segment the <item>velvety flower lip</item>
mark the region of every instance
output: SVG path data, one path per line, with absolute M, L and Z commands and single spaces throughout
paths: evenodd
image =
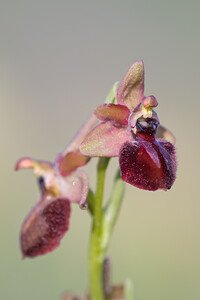
M 98 106 L 94 111 L 94 115 L 102 122 L 89 133 L 81 144 L 80 149 L 82 154 L 91 157 L 95 156 L 102 157 L 119 157 L 122 179 L 127 182 L 139 188 L 147 190 L 167 189 L 171 188 L 176 176 L 176 159 L 174 143 L 175 139 L 172 133 L 160 124 L 157 114 L 153 109 L 158 105 L 158 100 L 152 95 L 144 98 L 144 66 L 143 61 L 136 61 L 131 67 L 120 84 L 116 93 L 117 104 L 108 103 Z
M 20 239 L 21 243 L 21 249 L 24 257 L 34 257 L 49 252 L 58 247 L 62 238 L 67 231 L 69 227 L 70 209 L 71 203 L 78 203 L 81 209 L 87 209 L 87 198 L 89 187 L 89 180 L 87 175 L 80 167 L 85 165 L 89 161 L 90 157 L 86 157 L 79 151 L 79 146 L 83 139 L 96 123 L 96 116 L 91 116 L 75 136 L 63 152 L 57 156 L 54 163 L 25 157 L 19 159 L 15 166 L 15 170 L 32 168 L 37 179 L 40 191 L 40 198 L 38 202 L 28 215 L 25 220 L 22 226 Z
M 16 165 L 16 170 L 29 168 L 33 168 L 36 177 L 38 181 L 41 196 L 37 204 L 30 212 L 26 218 L 22 226 L 20 238 L 21 244 L 21 249 L 24 257 L 33 257 L 44 254 L 53 250 L 58 247 L 62 238 L 69 228 L 70 208 L 71 202 L 78 203 L 81 209 L 86 209 L 88 205 L 86 201 L 89 187 L 89 181 L 86 173 L 80 169 L 76 169 L 66 177 L 62 177 L 57 170 L 57 161 L 53 163 L 46 161 L 37 160 L 26 157 L 19 160 Z
M 152 142 L 146 141 L 140 138 L 133 142 L 128 142 L 124 144 L 120 151 L 119 162 L 121 171 L 122 179 L 126 182 L 135 186 L 141 189 L 153 191 L 160 189 L 166 190 L 170 189 L 175 180 L 176 167 L 175 148 L 173 145 L 166 141 L 156 141 Z
M 58 247 L 62 238 L 67 231 L 69 227 L 70 210 L 70 200 L 63 198 L 51 198 L 45 195 L 44 195 L 39 202 L 35 207 L 29 214 L 25 220 L 22 226 L 20 237 L 21 250 L 24 257 L 33 257 L 45 254 L 53 250 Z

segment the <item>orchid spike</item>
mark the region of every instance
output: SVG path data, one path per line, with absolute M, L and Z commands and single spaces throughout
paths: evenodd
M 158 101 L 154 96 L 144 97 L 144 65 L 142 61 L 138 61 L 133 64 L 118 87 L 117 94 L 117 104 L 109 103 L 101 105 L 95 109 L 94 114 L 101 122 L 88 135 L 80 146 L 81 153 L 90 157 L 119 157 L 119 161 L 122 179 L 127 182 L 139 188 L 147 190 L 154 190 L 161 189 L 166 190 L 171 188 L 176 176 L 176 161 L 175 148 L 173 144 L 175 140 L 171 132 L 160 125 L 158 117 L 156 113 L 153 109 L 158 105 Z

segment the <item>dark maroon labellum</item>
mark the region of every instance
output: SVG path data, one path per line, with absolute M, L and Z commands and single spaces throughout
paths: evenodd
M 147 139 L 149 138 L 144 139 L 136 135 L 136 140 L 132 142 L 128 142 L 123 145 L 120 151 L 119 160 L 122 177 L 124 181 L 141 189 L 154 191 L 158 189 L 163 189 L 165 190 L 170 189 L 175 179 L 176 173 L 176 169 L 175 148 L 172 144 L 166 141 L 162 140 L 157 140 L 153 138 Z
M 41 200 L 29 215 L 25 221 L 22 228 L 21 235 L 21 249 L 24 257 L 33 257 L 44 254 L 56 248 L 60 243 L 60 241 L 65 233 L 68 229 L 69 225 L 70 209 L 70 202 L 66 199 L 60 199 L 58 198 L 48 203 L 47 200 Z

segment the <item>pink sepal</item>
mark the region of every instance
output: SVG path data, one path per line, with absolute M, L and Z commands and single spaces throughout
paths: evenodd
M 123 144 L 128 141 L 131 141 L 132 139 L 131 133 L 127 130 L 127 128 L 113 126 L 111 122 L 107 121 L 109 122 L 101 123 L 95 127 L 85 139 L 81 145 L 80 148 L 81 152 L 85 155 L 93 157 L 116 157 L 119 155 L 119 151 Z
M 143 99 L 144 93 L 144 66 L 143 61 L 135 61 L 128 71 L 119 86 L 117 94 L 117 98 L 118 104 L 125 105 L 131 110 L 135 108 Z

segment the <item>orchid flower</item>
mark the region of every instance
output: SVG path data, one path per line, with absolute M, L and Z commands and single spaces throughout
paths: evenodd
M 70 208 L 70 203 L 78 203 L 81 209 L 87 209 L 87 196 L 89 188 L 89 182 L 87 174 L 81 169 L 79 167 L 84 165 L 88 162 L 89 158 L 82 155 L 79 150 L 80 143 L 96 121 L 96 117 L 92 116 L 75 137 L 63 153 L 58 155 L 54 163 L 27 158 L 23 158 L 18 161 L 15 168 L 17 170 L 22 169 L 33 168 L 36 177 L 40 188 L 40 199 L 36 205 L 27 216 L 22 226 L 20 239 L 22 252 L 24 257 L 33 257 L 44 254 L 53 250 L 58 247 L 62 238 L 69 228 Z
M 111 103 L 106 103 L 97 107 L 94 111 L 94 115 L 101 121 L 88 135 L 80 146 L 81 153 L 89 157 L 119 157 L 119 162 L 122 178 L 124 181 L 141 189 L 150 190 L 154 190 L 161 189 L 165 190 L 170 189 L 175 179 L 176 173 L 176 161 L 174 144 L 175 140 L 173 134 L 159 124 L 158 114 L 152 109 L 158 105 L 158 101 L 154 96 L 144 97 L 144 66 L 143 61 L 136 61 L 131 67 L 120 84 L 117 90 L 117 104 Z

